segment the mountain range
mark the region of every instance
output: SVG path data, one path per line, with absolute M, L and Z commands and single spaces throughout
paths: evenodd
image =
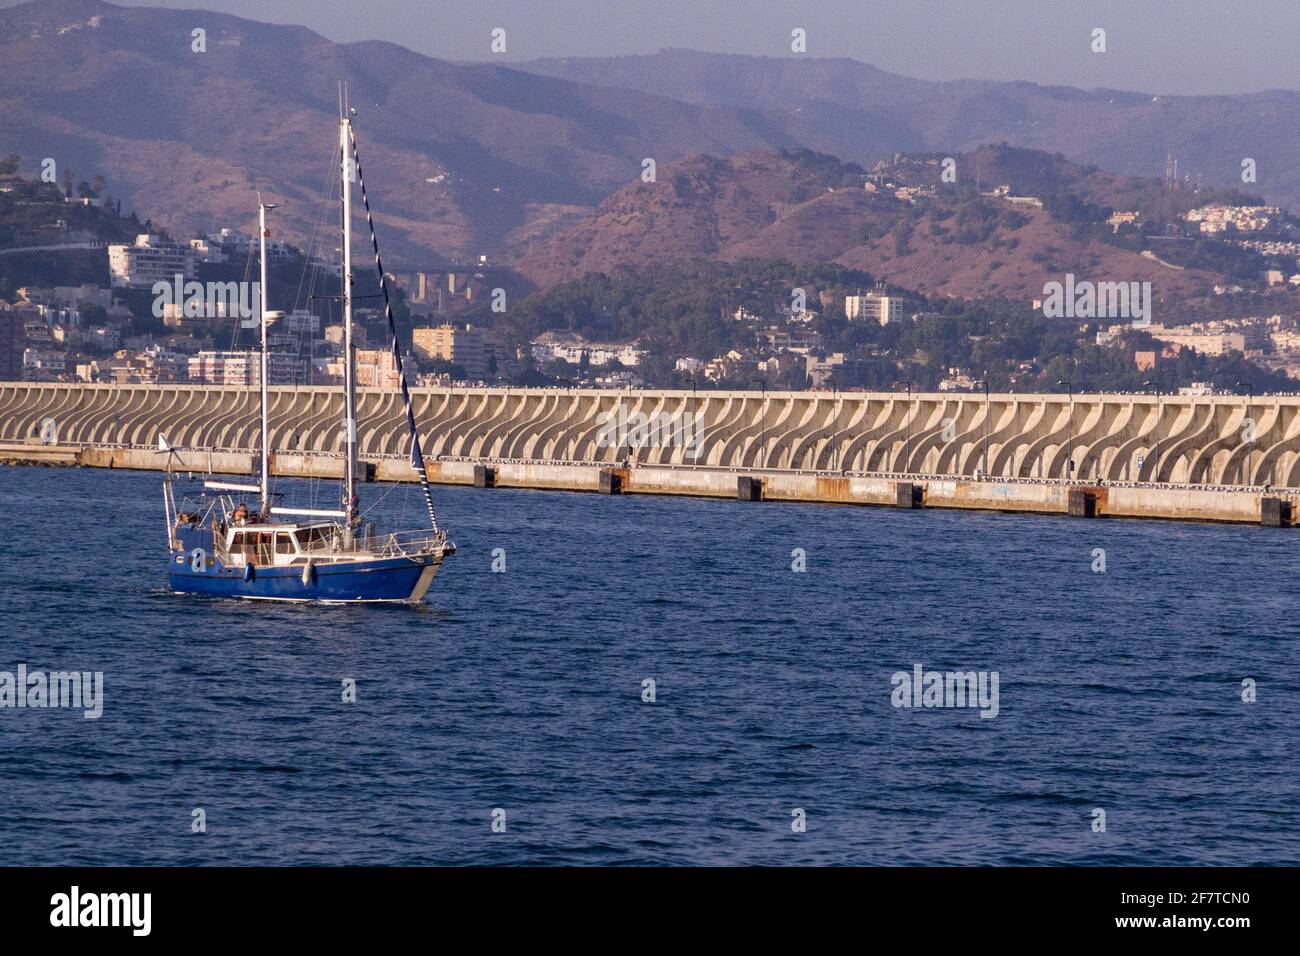
M 520 272 L 541 288 L 573 277 L 659 262 L 786 258 L 800 265 L 832 261 L 925 294 L 975 298 L 990 296 L 1028 300 L 1040 294 L 1045 282 L 1065 274 L 1123 276 L 1128 281 L 1151 281 L 1162 301 L 1202 298 L 1222 279 L 1216 271 L 1172 266 L 1148 255 L 1101 240 L 1092 229 L 1076 229 L 1036 202 L 1016 202 L 941 183 L 941 157 L 903 158 L 883 164 L 871 179 L 855 164 L 843 164 L 828 155 L 803 150 L 716 158 L 702 154 L 658 169 L 655 181 L 630 183 L 607 199 L 590 215 L 537 244 L 517 263 Z M 1162 192 L 1160 180 L 1123 177 L 1034 151 L 996 145 L 956 156 L 959 169 L 980 166 L 995 184 L 1013 186 L 1012 193 L 1062 191 L 1098 208 L 1123 208 L 1136 198 L 1142 206 L 1178 208 L 1196 202 L 1191 191 Z M 888 188 L 866 189 L 875 179 L 928 190 L 927 199 L 914 203 Z
M 1173 96 L 1102 89 L 1087 90 L 1030 83 L 969 80 L 934 82 L 886 72 L 861 62 L 840 58 L 771 58 L 667 49 L 654 55 L 540 60 L 522 64 L 522 68 L 543 75 L 614 88 L 641 91 L 697 105 L 728 106 L 793 117 L 790 130 L 809 147 L 854 161 L 873 161 L 891 152 L 966 151 L 983 144 L 999 142 L 1063 155 L 1072 160 L 1132 176 L 1163 176 L 1170 158 L 1178 160 L 1179 176 L 1214 187 L 1242 186 L 1242 159 L 1256 160 L 1257 181 L 1247 187 L 1285 206 L 1300 198 L 1300 92 L 1283 90 L 1220 96 Z
M 1285 91 L 1222 97 L 1180 97 L 982 81 L 932 82 L 891 74 L 852 60 L 748 57 L 675 50 L 639 57 L 542 60 L 508 66 L 435 60 L 386 42 L 334 43 L 303 27 L 270 25 L 210 12 L 115 6 L 98 0 L 45 0 L 0 10 L 0 153 L 19 152 L 29 173 L 47 156 L 84 179 L 102 173 L 113 196 L 179 234 L 228 224 L 252 231 L 256 192 L 277 203 L 276 230 L 304 247 L 332 251 L 337 211 L 329 196 L 340 81 L 347 82 L 360 136 L 362 165 L 390 263 L 423 268 L 485 256 L 517 264 L 539 283 L 608 258 L 609 230 L 599 249 L 565 248 L 598 221 L 631 214 L 645 158 L 655 159 L 661 174 L 708 194 L 718 221 L 673 218 L 671 204 L 658 209 L 655 229 L 640 229 L 641 255 L 708 251 L 695 236 L 711 228 L 727 254 L 782 249 L 802 235 L 822 237 L 872 207 L 866 196 L 790 199 L 802 173 L 781 169 L 781 155 L 808 148 L 867 165 L 901 152 L 969 152 L 981 144 L 1006 141 L 1130 175 L 1160 176 L 1171 153 L 1184 171 L 1214 186 L 1240 185 L 1241 159 L 1255 158 L 1260 181 L 1245 187 L 1281 204 L 1300 203 L 1300 93 Z M 823 251 L 880 265 L 869 250 L 854 253 L 833 241 Z M 761 210 L 764 194 L 785 211 Z M 204 30 L 202 52 L 195 51 L 194 30 Z

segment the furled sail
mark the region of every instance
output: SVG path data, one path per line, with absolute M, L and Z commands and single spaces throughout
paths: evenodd
M 411 398 L 400 351 L 400 346 L 387 283 L 383 267 L 370 205 L 364 181 L 355 132 L 349 123 L 350 138 L 353 162 L 362 197 L 374 253 L 376 266 L 383 298 L 392 355 L 399 378 L 410 440 L 410 464 L 417 473 L 433 530 L 438 531 L 438 523 L 426 471 L 412 406 Z

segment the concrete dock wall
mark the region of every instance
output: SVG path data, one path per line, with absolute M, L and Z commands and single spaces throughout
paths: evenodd
M 694 392 L 484 388 L 413 390 L 413 402 L 432 483 L 580 491 L 1070 514 L 1292 524 L 1300 489 L 1300 396 L 1019 395 L 786 392 Z M 254 390 L 232 387 L 0 383 L 0 461 L 163 470 L 168 456 L 155 451 L 160 434 L 182 450 L 180 469 L 247 476 L 256 468 L 258 409 Z M 338 388 L 271 388 L 271 471 L 284 476 L 338 478 L 343 475 L 341 401 Z M 393 393 L 361 390 L 357 431 L 360 457 L 377 481 L 411 480 L 404 411 Z
M 1300 396 L 1191 396 L 1098 394 L 864 393 L 562 389 L 412 388 L 413 409 L 427 458 L 682 466 L 818 473 L 893 474 L 1152 483 L 1300 487 Z M 161 433 L 173 444 L 253 453 L 259 445 L 257 391 L 237 386 L 0 383 L 0 444 L 44 443 L 71 446 L 155 446 Z M 271 450 L 316 457 L 342 451 L 342 395 L 337 387 L 270 388 Z M 362 457 L 400 456 L 406 452 L 406 424 L 399 394 L 363 388 L 358 393 L 357 436 Z
M 748 476 L 759 484 L 758 500 L 849 504 L 899 507 L 899 486 L 916 486 L 918 507 L 989 510 L 1068 515 L 1070 493 L 1084 491 L 1094 497 L 1097 516 L 1261 523 L 1261 500 L 1272 497 L 1286 503 L 1300 519 L 1300 489 L 1199 488 L 1153 485 L 1087 485 L 1027 480 L 955 479 L 937 477 L 836 475 L 724 470 L 693 467 L 652 466 L 625 468 L 602 467 L 598 464 L 455 460 L 427 462 L 426 472 L 432 484 L 475 486 L 476 467 L 490 471 L 492 488 L 601 492 L 602 473 L 616 475 L 619 494 L 677 495 L 737 499 L 739 480 Z M 147 448 L 87 448 L 75 450 L 26 444 L 0 446 L 0 462 L 163 471 L 167 456 Z M 242 453 L 182 451 L 180 470 L 247 476 L 255 474 L 256 456 Z M 288 477 L 341 478 L 343 458 L 280 453 L 272 456 L 272 474 Z M 415 481 L 415 476 L 405 458 L 368 459 L 376 481 Z M 1296 523 L 1288 516 L 1283 525 Z

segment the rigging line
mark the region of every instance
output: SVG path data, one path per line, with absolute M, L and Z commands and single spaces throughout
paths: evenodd
M 356 136 L 352 126 L 348 123 L 348 131 L 357 178 L 361 193 L 373 247 L 380 285 L 383 295 L 388 330 L 391 337 L 391 349 L 401 389 L 410 438 L 410 464 L 417 473 L 433 531 L 438 532 L 439 528 L 414 417 L 410 394 L 402 361 L 398 336 L 372 215 L 360 162 Z
M 256 244 L 252 244 L 246 257 L 243 279 L 244 287 L 248 289 L 254 260 L 253 248 Z M 236 315 L 235 320 L 231 326 L 230 351 L 236 351 L 241 324 L 240 316 Z M 258 299 L 258 313 L 260 317 L 260 299 Z
M 329 182 L 332 177 L 335 161 L 331 158 L 321 178 L 322 183 L 311 221 L 313 227 L 307 232 L 308 239 L 304 256 L 304 264 L 299 276 L 298 287 L 294 295 L 293 306 L 295 311 L 303 300 L 304 285 L 307 291 L 307 310 L 310 314 L 312 295 L 318 279 L 319 268 L 311 265 L 311 257 L 322 245 L 332 204 L 329 200 Z M 303 385 L 310 385 L 314 368 L 314 353 L 311 347 L 311 318 L 298 330 L 297 359 L 302 360 L 302 345 L 305 337 L 308 341 L 308 354 Z M 308 479 L 309 494 L 314 508 L 319 481 L 313 476 Z M 309 393 L 308 421 L 312 420 L 315 410 L 315 393 Z M 301 394 L 299 384 L 295 382 L 292 387 L 295 394 Z M 293 434 L 294 441 L 304 436 Z M 337 148 L 332 154 L 337 157 Z
M 309 292 L 314 288 L 319 268 L 311 265 L 310 261 L 313 253 L 319 254 L 332 206 L 332 199 L 330 185 L 337 167 L 335 161 L 337 150 L 332 153 L 330 162 L 322 179 L 322 185 L 317 194 L 312 228 L 308 234 L 308 241 L 305 255 L 306 261 L 293 302 L 296 309 L 302 300 L 303 285 L 310 274 Z M 310 293 L 307 306 L 310 310 Z
M 360 517 L 364 517 L 372 512 L 382 504 L 399 487 L 398 482 L 388 482 L 386 490 L 375 500 L 361 511 Z M 405 502 L 405 497 L 399 497 L 398 502 Z

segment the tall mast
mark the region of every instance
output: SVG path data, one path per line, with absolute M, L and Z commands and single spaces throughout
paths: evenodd
M 268 232 L 266 218 L 267 211 L 277 207 L 273 204 L 262 203 L 259 193 L 259 241 L 260 263 L 259 305 L 260 317 L 260 362 L 259 366 L 261 419 L 260 426 L 260 444 L 261 454 L 259 487 L 260 493 L 260 514 L 263 521 L 268 520 L 270 515 L 269 437 L 268 365 L 268 296 L 266 240 Z
M 354 505 L 357 464 L 357 435 L 352 300 L 351 231 L 351 172 L 350 121 L 345 112 L 340 116 L 339 139 L 341 158 L 342 236 L 342 294 L 344 329 L 344 370 L 345 407 L 344 414 L 345 465 L 343 505 L 347 523 L 351 525 L 354 520 Z
M 410 465 L 418 476 L 430 521 L 431 530 L 445 539 L 445 533 L 440 531 L 428 481 L 427 472 L 421 448 L 408 384 L 402 359 L 400 344 L 385 272 L 382 263 L 374 220 L 368 197 L 355 139 L 349 126 L 347 131 L 351 140 L 353 167 L 360 188 L 370 235 L 379 285 L 384 302 L 384 311 L 390 339 L 391 358 L 399 381 L 407 423 L 410 442 Z

